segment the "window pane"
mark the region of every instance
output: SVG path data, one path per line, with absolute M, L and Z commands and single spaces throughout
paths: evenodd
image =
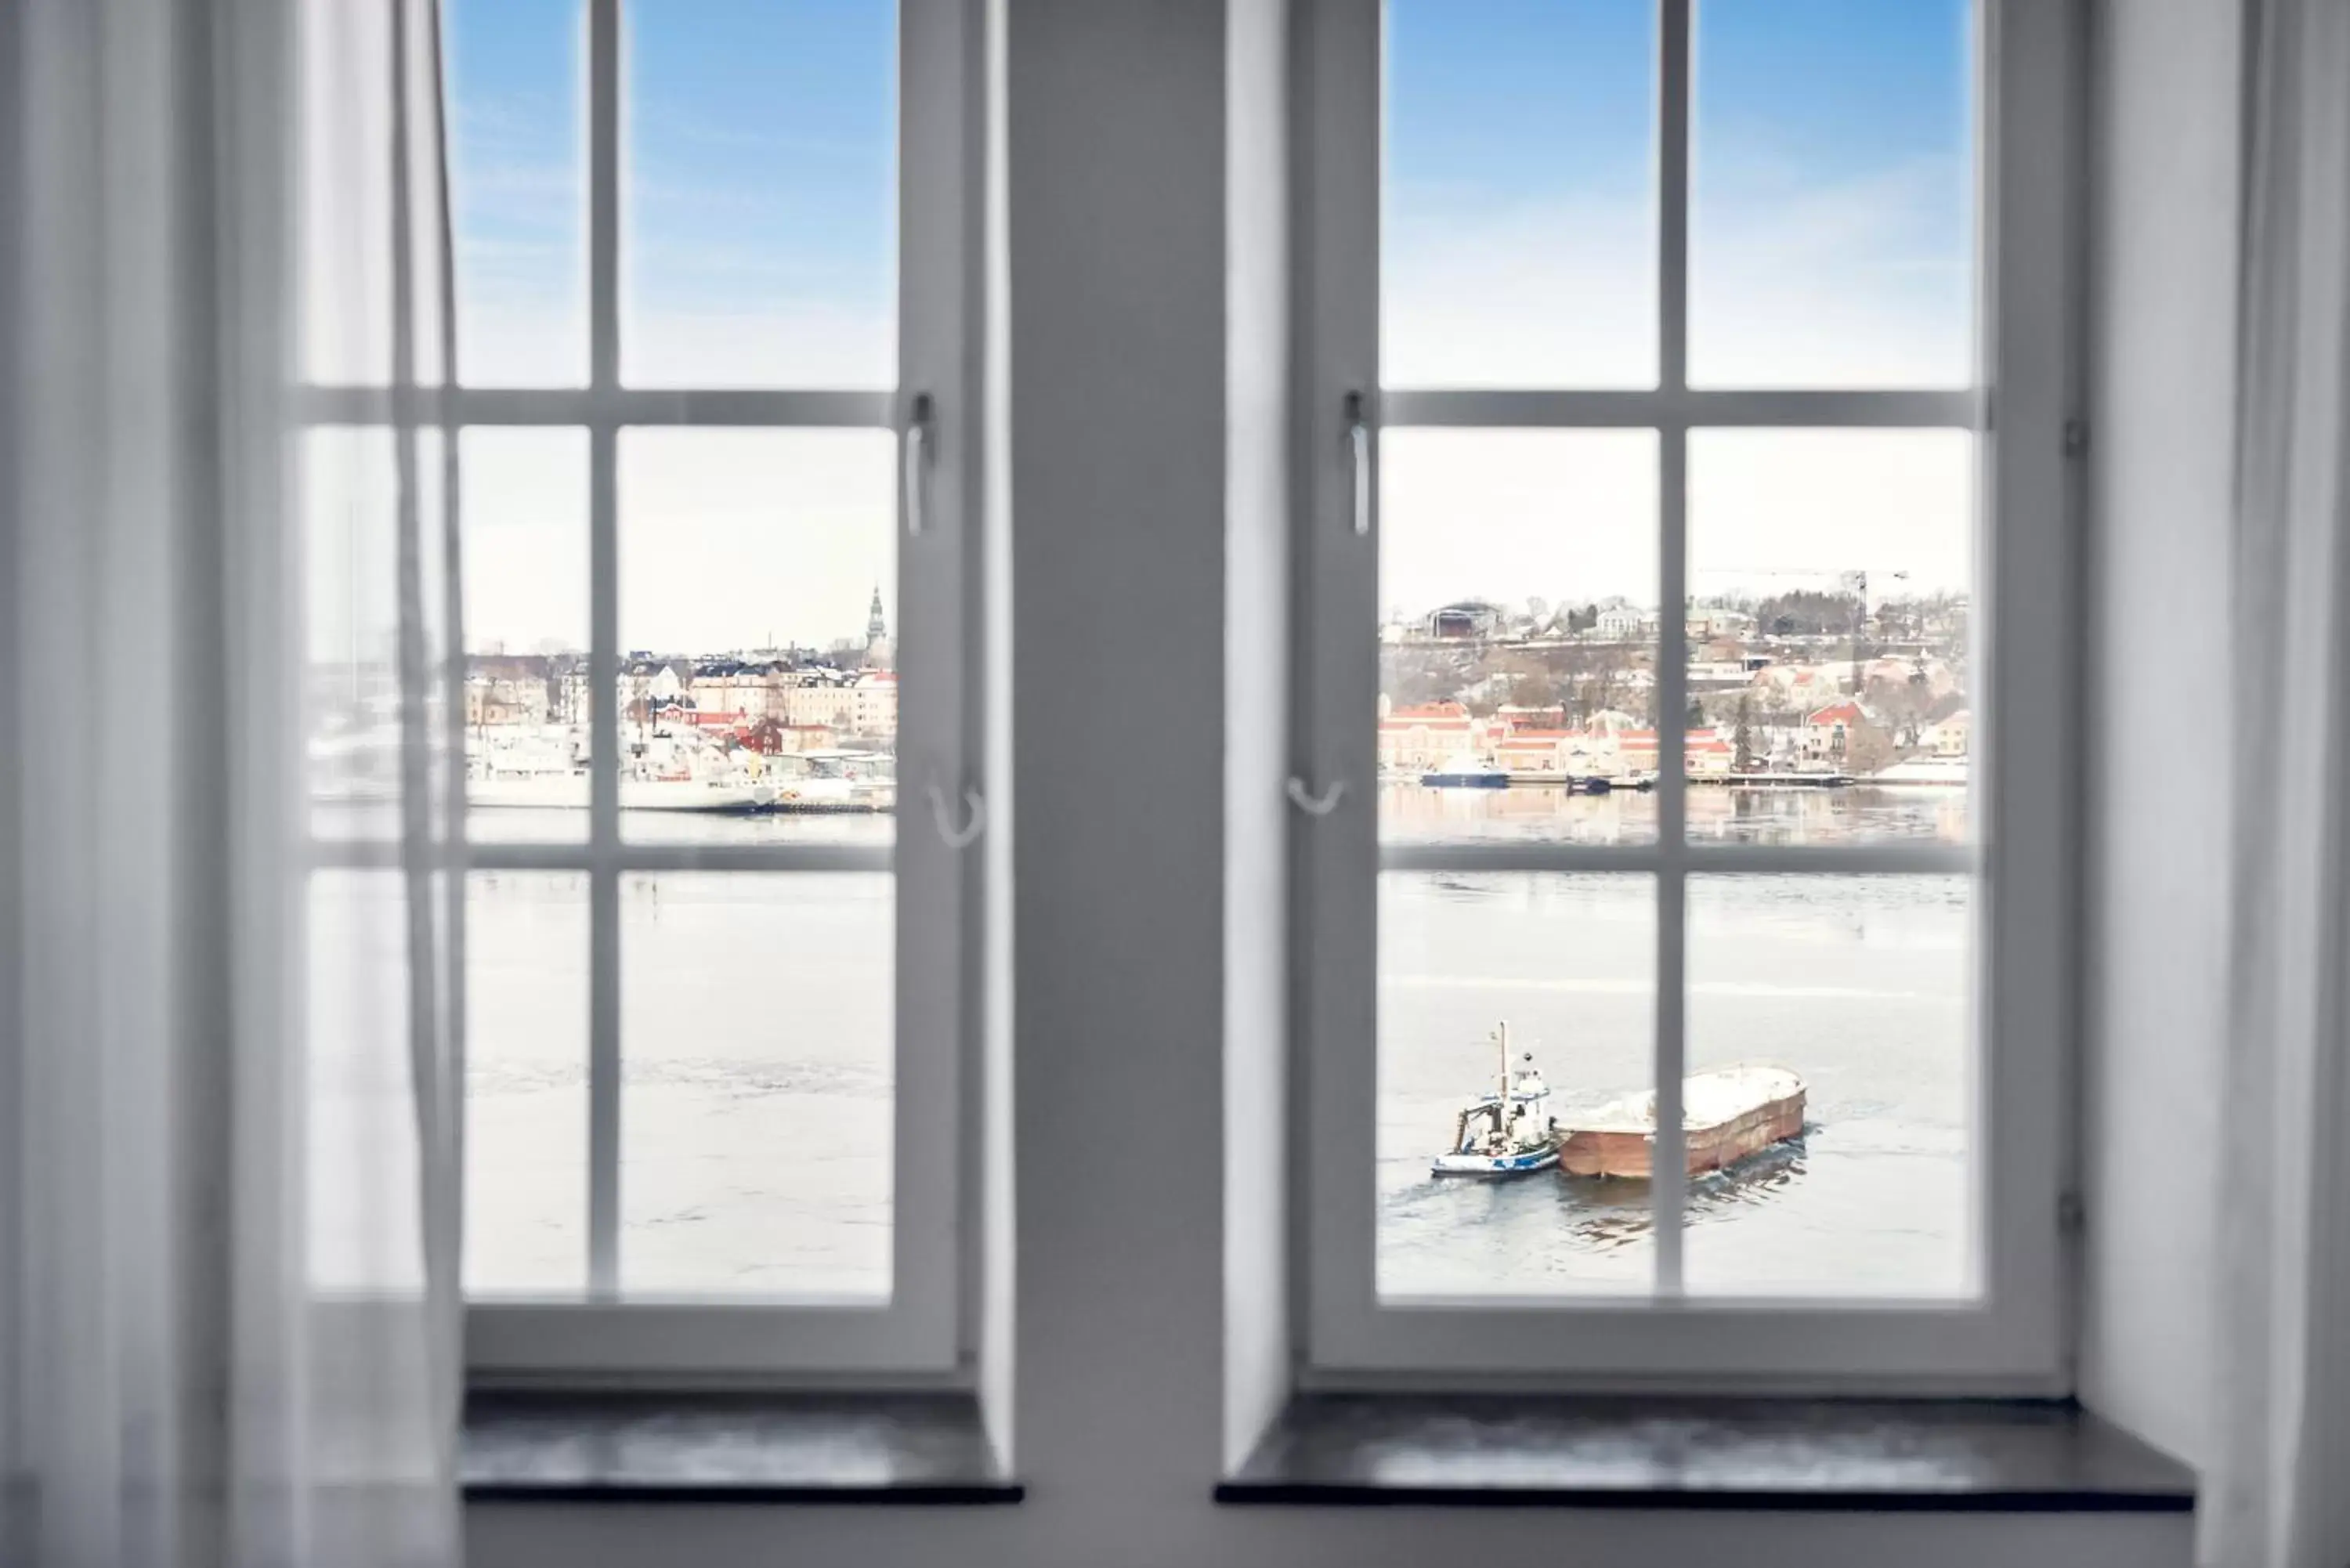
M 579 386 L 587 381 L 584 85 L 584 8 L 579 0 L 446 0 L 452 187 L 456 248 L 459 380 L 470 386 Z
M 340 1293 L 415 1289 L 421 1284 L 421 1255 L 414 1241 L 421 1220 L 408 1031 L 406 882 L 397 870 L 320 868 L 307 877 L 304 969 L 307 1174 L 303 1183 L 307 1221 L 307 1279 L 319 1291 Z
M 380 65 L 390 58 L 391 9 L 383 5 L 314 5 L 291 9 L 300 52 L 293 85 L 299 88 L 298 120 L 286 143 L 297 165 L 295 286 L 299 299 L 296 358 L 303 379 L 319 384 L 388 386 L 393 370 L 391 202 L 388 198 L 391 114 L 390 73 Z M 420 379 L 437 381 L 438 333 L 420 332 L 413 340 Z M 411 275 L 429 322 L 438 277 Z M 411 216 L 430 222 L 433 208 L 421 189 Z
M 390 841 L 400 833 L 402 732 L 400 703 L 398 563 L 398 472 L 393 434 L 384 428 L 318 427 L 302 431 L 298 445 L 301 465 L 305 760 L 312 833 L 321 839 Z M 427 429 L 416 441 L 424 648 L 428 661 L 441 658 L 445 583 L 440 570 L 442 464 L 440 431 Z M 437 682 L 428 698 L 425 719 L 428 744 L 440 741 L 446 712 Z M 428 803 L 433 827 L 440 827 L 441 800 Z
M 1466 1151 L 1471 1164 L 1494 1142 L 1476 1103 L 1498 1093 L 1503 1047 L 1497 1031 L 1506 1024 L 1513 1102 L 1531 1108 L 1500 1137 L 1504 1152 L 1544 1149 L 1570 1129 L 1620 1120 L 1621 1099 L 1645 1097 L 1652 1079 L 1656 885 L 1646 876 L 1538 874 L 1472 875 L 1384 873 L 1380 885 L 1377 1282 L 1381 1296 L 1539 1294 L 1648 1291 L 1654 1269 L 1647 1181 L 1563 1175 L 1555 1168 L 1511 1177 L 1432 1172 L 1438 1157 Z M 1544 1077 L 1546 1099 L 1518 1099 L 1533 1087 L 1516 1075 L 1530 1064 Z
M 623 1106 L 621 1282 L 629 1294 L 889 1296 L 892 1273 L 893 880 L 886 875 L 662 874 L 626 876 L 621 886 Z
M 1392 387 L 1652 387 L 1657 378 L 1655 7 L 1648 0 L 1390 0 L 1388 9 L 1383 266 L 1383 380 Z
M 460 439 L 467 659 L 466 722 L 470 835 L 478 841 L 584 841 L 588 829 L 592 694 L 588 681 L 588 438 L 578 430 L 467 429 Z
M 1654 432 L 1392 429 L 1381 437 L 1380 819 L 1388 842 L 1509 838 L 1608 843 L 1653 840 L 1658 457 Z
M 465 1288 L 468 1293 L 577 1296 L 586 1284 L 588 1178 L 588 888 L 584 873 L 475 872 L 469 877 L 466 933 Z
M 1804 1135 L 1694 1181 L 1687 1216 L 1686 1282 L 1692 1292 L 1930 1297 L 1969 1294 L 1975 1287 L 1972 1210 L 1971 881 L 1964 877 L 1693 877 L 1689 892 L 1690 1067 L 1693 1074 L 1752 1062 L 1791 1068 L 1805 1085 Z
M 619 500 L 622 834 L 631 839 L 672 842 L 839 840 L 888 843 L 896 797 L 897 689 L 892 636 L 896 588 L 894 437 L 883 431 L 632 431 L 621 434 Z
M 1975 530 L 1975 438 L 1962 431 L 1702 430 L 1690 435 L 1690 832 L 1694 838 L 1805 844 L 1968 839 L 1972 673 L 1970 630 Z
M 623 380 L 636 386 L 890 388 L 896 381 L 896 9 L 889 0 L 668 0 L 627 7 L 622 368 Z
M 1960 0 L 1698 0 L 1694 26 L 1690 379 L 1700 386 L 1963 386 L 1974 380 L 1974 6 Z

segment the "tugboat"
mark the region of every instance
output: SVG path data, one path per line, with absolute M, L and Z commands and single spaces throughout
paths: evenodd
M 1451 1150 L 1434 1158 L 1431 1175 L 1503 1177 L 1537 1172 L 1555 1168 L 1559 1162 L 1556 1123 L 1548 1114 L 1548 1088 L 1527 1053 L 1513 1072 L 1511 1062 L 1508 1024 L 1504 1021 L 1493 1031 L 1501 1062 L 1497 1091 L 1482 1096 L 1458 1111 Z

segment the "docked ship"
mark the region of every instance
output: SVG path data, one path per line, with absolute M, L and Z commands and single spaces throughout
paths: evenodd
M 1434 788 L 1503 789 L 1509 786 L 1510 775 L 1505 770 L 1468 753 L 1458 753 L 1446 759 L 1440 768 L 1421 774 L 1419 780 L 1422 785 Z
M 627 811 L 745 814 L 765 810 L 775 803 L 775 792 L 770 784 L 741 775 L 702 776 L 677 772 L 650 776 L 625 774 L 619 780 L 619 805 Z M 590 774 L 584 769 L 475 773 L 467 784 L 468 805 L 478 808 L 588 810 L 592 791 Z
M 780 813 L 889 813 L 896 805 L 895 759 L 888 753 L 839 750 L 793 754 L 781 754 L 766 759 L 762 775 L 770 789 L 772 809 Z
M 682 773 L 644 777 L 622 777 L 619 782 L 619 803 L 622 810 L 736 815 L 763 811 L 774 803 L 775 792 L 766 784 L 737 776 L 697 776 Z
M 1683 1082 L 1683 1123 L 1687 1169 L 1692 1175 L 1718 1169 L 1803 1135 L 1807 1091 L 1804 1080 L 1790 1068 L 1769 1064 L 1741 1064 L 1687 1075 Z M 1656 1096 L 1653 1092 L 1617 1099 L 1577 1119 L 1577 1125 L 1557 1136 L 1558 1168 L 1571 1175 L 1645 1179 L 1651 1175 L 1656 1127 Z

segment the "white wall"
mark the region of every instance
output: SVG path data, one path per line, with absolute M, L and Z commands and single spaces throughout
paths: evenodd
M 1288 0 L 1230 0 L 1227 8 L 1227 423 L 1224 923 L 1224 1132 L 1225 1462 L 1236 1465 L 1279 1409 L 1290 1382 L 1286 1202 L 1289 1168 L 1286 999 L 1286 802 L 1282 792 L 1291 747 L 1284 671 L 1289 623 L 1290 468 L 1286 459 L 1290 322 L 1285 119 Z
M 1014 844 L 1015 1406 L 1019 1467 L 1036 1485 L 1013 1521 L 972 1519 L 1028 1541 L 1013 1562 L 1146 1567 L 1191 1560 L 1186 1532 L 1220 1470 L 1222 1442 L 1222 1090 L 1226 217 L 1223 7 L 1200 0 L 1014 0 L 1009 5 L 1005 88 L 1010 276 L 1010 416 L 1017 837 Z
M 983 743 L 983 778 L 994 821 L 979 846 L 983 866 L 983 993 L 984 998 L 978 1147 L 980 1235 L 965 1242 L 979 1256 L 976 1386 L 990 1438 L 999 1456 L 1017 1460 L 1014 1328 L 1017 1234 L 1012 1156 L 1014 1116 L 1012 1070 L 1017 1032 L 1011 962 L 1014 950 L 1013 878 L 1018 814 L 1013 763 L 1013 649 L 1010 450 L 1009 304 L 1010 269 L 1006 220 L 1006 130 L 1000 90 L 1006 39 L 1003 5 L 976 5 L 983 14 L 985 62 L 979 88 L 984 113 L 983 297 L 981 363 L 985 401 L 982 412 L 982 685 L 986 727 Z
M 2093 16 L 2091 307 L 2090 623 L 2086 900 L 2089 904 L 2085 1173 L 2088 1210 L 2080 1386 L 2086 1403 L 2190 1462 L 2205 1457 L 2211 1389 L 2212 1271 L 2227 1184 L 2213 1155 L 2226 1044 L 2228 750 L 2251 739 L 2233 729 L 2225 645 L 2234 401 L 2241 16 L 2234 0 L 2105 0 Z

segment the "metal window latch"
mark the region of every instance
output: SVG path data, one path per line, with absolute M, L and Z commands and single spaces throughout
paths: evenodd
M 2085 1229 L 2085 1206 L 2082 1197 L 2077 1191 L 2065 1191 L 2059 1195 L 2057 1206 L 2057 1219 L 2060 1233 L 2068 1236 L 2079 1236 Z
M 933 402 L 929 393 L 917 393 L 911 400 L 902 439 L 902 483 L 906 532 L 910 538 L 920 538 L 927 530 L 927 492 L 930 449 L 932 437 Z
M 2088 452 L 2090 445 L 2090 429 L 2086 420 L 2078 418 L 2065 420 L 2062 431 L 2062 452 L 2069 459 L 2079 459 Z
M 1318 795 L 1313 793 L 1301 778 L 1293 775 L 1286 780 L 1285 794 L 1292 804 L 1307 815 L 1316 818 L 1327 817 L 1334 812 L 1343 797 L 1347 787 L 1344 780 L 1334 781 Z
M 1367 536 L 1370 530 L 1372 484 L 1369 427 L 1364 393 L 1357 389 L 1347 392 L 1344 402 L 1344 416 L 1351 459 L 1351 514 L 1353 534 L 1358 537 Z

